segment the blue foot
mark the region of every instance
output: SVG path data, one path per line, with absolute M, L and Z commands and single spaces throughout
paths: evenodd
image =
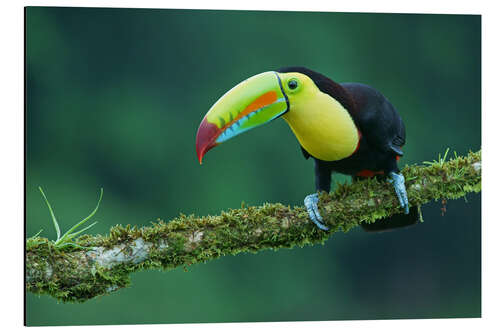
M 409 206 L 407 194 L 405 184 L 405 179 L 403 175 L 402 174 L 398 174 L 394 172 L 390 172 L 389 174 L 391 179 L 388 181 L 393 184 L 394 188 L 400 204 L 401 206 L 404 210 L 405 214 L 409 214 Z
M 304 200 L 304 203 L 310 218 L 311 219 L 313 223 L 315 223 L 318 228 L 325 231 L 329 230 L 329 228 L 323 224 L 322 223 L 323 221 L 321 216 L 319 212 L 317 204 L 319 200 L 317 195 L 319 194 L 315 193 L 313 194 L 307 195 Z

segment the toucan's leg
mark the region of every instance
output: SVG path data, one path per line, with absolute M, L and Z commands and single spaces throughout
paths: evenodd
M 321 216 L 319 212 L 317 204 L 319 200 L 318 195 L 318 193 L 312 193 L 314 194 L 307 195 L 304 200 L 304 203 L 309 215 L 309 216 L 313 223 L 315 223 L 318 228 L 326 231 L 330 229 L 322 223 L 323 221 Z
M 404 208 L 404 213 L 395 214 L 391 216 L 377 220 L 375 223 L 362 222 L 360 225 L 364 231 L 371 232 L 382 232 L 394 230 L 404 227 L 406 227 L 417 224 L 419 220 L 418 208 L 415 206 L 408 208 L 408 201 L 404 182 L 404 178 L 399 172 L 397 166 L 393 166 L 393 171 L 387 171 L 387 175 L 390 177 L 389 180 L 394 186 L 399 203 Z M 362 178 L 354 176 L 353 180 L 357 181 Z
M 390 178 L 389 182 L 393 184 L 394 188 L 400 204 L 401 206 L 404 210 L 405 214 L 409 214 L 409 206 L 407 194 L 405 184 L 405 180 L 404 176 L 400 173 L 397 173 L 393 171 L 392 170 L 389 174 Z
M 393 184 L 399 202 L 405 213 L 400 213 L 387 217 L 378 220 L 374 223 L 363 222 L 360 224 L 364 231 L 371 232 L 381 232 L 399 229 L 399 228 L 406 227 L 417 224 L 419 217 L 418 207 L 416 206 L 409 208 L 409 206 L 404 177 L 398 168 L 396 159 L 389 159 L 387 167 L 385 170 L 385 175 L 389 177 L 389 182 Z M 353 177 L 356 181 L 359 177 Z
M 394 230 L 404 227 L 406 227 L 417 224 L 419 220 L 418 208 L 414 206 L 408 209 L 408 201 L 404 182 L 404 178 L 397 169 L 386 173 L 390 177 L 389 180 L 394 186 L 399 201 L 405 212 L 397 214 L 384 218 L 380 219 L 373 223 L 362 222 L 360 225 L 364 231 L 371 232 L 382 232 Z M 353 177 L 353 180 L 359 180 L 359 177 Z
M 304 200 L 304 203 L 307 210 L 310 218 L 315 225 L 322 230 L 329 230 L 329 228 L 323 224 L 323 220 L 319 212 L 318 205 L 319 198 L 318 197 L 318 193 L 312 193 L 314 194 L 307 195 Z M 331 184 L 331 170 L 327 166 L 316 160 L 315 161 L 315 183 L 317 191 L 322 191 L 329 192 Z

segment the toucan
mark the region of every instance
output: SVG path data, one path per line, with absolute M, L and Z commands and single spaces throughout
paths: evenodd
M 387 98 L 370 86 L 359 83 L 337 83 L 324 75 L 304 67 L 285 67 L 277 70 L 264 72 L 251 77 L 240 83 L 226 93 L 210 108 L 199 125 L 196 137 L 196 152 L 201 165 L 204 154 L 212 148 L 242 133 L 278 118 L 283 118 L 296 136 L 305 159 L 314 159 L 315 182 L 316 192 L 305 197 L 304 203 L 311 220 L 320 230 L 328 230 L 318 209 L 318 192 L 329 192 L 331 187 L 331 176 L 333 172 L 352 176 L 354 181 L 368 177 L 387 178 L 393 185 L 403 213 L 370 224 L 365 222 L 361 226 L 367 231 L 384 231 L 415 224 L 418 220 L 416 206 L 410 209 L 405 184 L 405 180 L 397 165 L 399 159 L 403 154 L 402 148 L 405 143 L 405 126 L 399 114 Z

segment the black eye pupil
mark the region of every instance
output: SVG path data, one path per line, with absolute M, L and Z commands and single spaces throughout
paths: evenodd
M 297 81 L 295 80 L 290 80 L 288 83 L 288 87 L 293 90 L 294 89 L 296 89 L 298 85 Z

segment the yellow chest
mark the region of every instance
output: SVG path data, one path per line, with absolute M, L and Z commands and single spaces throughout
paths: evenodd
M 340 160 L 349 156 L 356 150 L 359 139 L 358 131 L 351 117 L 346 109 L 337 101 L 325 93 L 318 91 L 305 98 L 301 98 L 296 100 L 290 100 L 290 111 L 283 116 L 300 143 L 310 155 L 321 160 L 328 161 L 335 161 Z

